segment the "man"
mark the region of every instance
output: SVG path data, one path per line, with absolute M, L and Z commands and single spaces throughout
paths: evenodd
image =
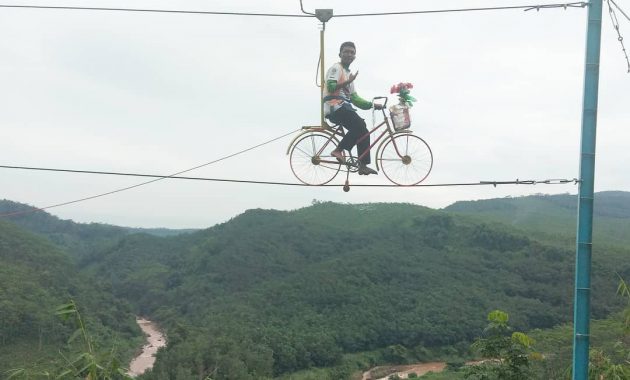
M 339 56 L 341 60 L 333 65 L 327 72 L 324 96 L 324 111 L 327 118 L 333 122 L 341 125 L 346 128 L 347 132 L 337 148 L 330 153 L 340 162 L 345 163 L 343 150 L 351 150 L 356 144 L 359 157 L 366 152 L 365 156 L 359 161 L 358 173 L 362 175 L 379 174 L 375 170 L 367 166 L 371 162 L 370 155 L 370 140 L 369 135 L 359 141 L 359 139 L 368 133 L 365 121 L 358 115 L 352 105 L 364 110 L 373 108 L 381 110 L 381 106 L 361 98 L 356 92 L 354 86 L 354 82 L 359 72 L 352 74 L 349 68 L 350 64 L 355 60 L 356 48 L 353 42 L 343 42 L 340 47 Z

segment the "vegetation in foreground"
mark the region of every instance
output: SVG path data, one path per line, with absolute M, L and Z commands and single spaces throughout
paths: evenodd
M 59 306 L 55 314 L 59 316 L 66 321 L 71 320 L 76 329 L 68 340 L 68 349 L 59 352 L 65 363 L 61 368 L 50 370 L 41 370 L 36 367 L 14 368 L 6 371 L 7 380 L 51 379 L 84 380 L 134 380 L 126 374 L 127 370 L 121 364 L 116 352 L 116 346 L 106 351 L 100 350 L 88 331 L 86 324 L 73 299 L 67 304 Z

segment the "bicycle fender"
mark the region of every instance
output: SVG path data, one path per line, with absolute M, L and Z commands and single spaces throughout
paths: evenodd
M 291 149 L 295 142 L 305 135 L 308 134 L 318 132 L 326 134 L 332 134 L 330 129 L 325 127 L 317 126 L 303 126 L 301 132 L 293 138 L 288 146 L 286 151 L 286 155 L 289 155 Z

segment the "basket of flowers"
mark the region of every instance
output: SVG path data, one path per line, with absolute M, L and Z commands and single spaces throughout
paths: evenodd
M 397 94 L 399 101 L 398 103 L 390 107 L 390 114 L 392 121 L 395 130 L 401 130 L 408 129 L 411 125 L 411 121 L 409 111 L 416 99 L 410 95 L 410 90 L 414 86 L 410 83 L 401 83 L 398 84 L 391 87 L 390 93 Z

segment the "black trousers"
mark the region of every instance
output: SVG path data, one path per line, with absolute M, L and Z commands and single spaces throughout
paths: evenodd
M 369 135 L 359 141 L 359 139 L 368 133 L 365 121 L 354 111 L 348 108 L 342 107 L 329 115 L 328 118 L 333 122 L 341 125 L 348 130 L 347 132 L 339 144 L 338 149 L 351 151 L 354 146 L 357 145 L 358 156 L 360 156 L 367 151 L 367 154 L 360 160 L 364 164 L 368 164 L 371 162 L 369 150 L 370 148 L 370 137 Z

